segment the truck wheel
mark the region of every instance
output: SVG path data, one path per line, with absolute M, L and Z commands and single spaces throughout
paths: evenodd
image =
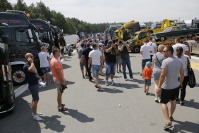
M 12 74 L 13 84 L 16 85 L 21 85 L 26 83 L 26 78 L 25 74 L 23 70 L 23 66 L 13 66 L 12 69 Z
M 133 51 L 136 53 L 139 53 L 140 51 L 140 47 L 137 46 L 136 48 L 135 46 Z
M 160 39 L 162 42 L 166 40 L 167 39 L 163 36 L 161 37 L 160 38 Z

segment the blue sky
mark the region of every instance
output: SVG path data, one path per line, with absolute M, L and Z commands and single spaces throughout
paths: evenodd
M 55 10 L 60 12 L 66 17 L 74 17 L 87 22 L 92 23 L 115 22 L 125 22 L 133 20 L 141 22 L 151 21 L 155 22 L 156 21 L 161 21 L 166 18 L 170 19 L 183 20 L 187 20 L 197 18 L 199 19 L 199 0 L 57 0 L 53 1 L 47 0 L 42 0 L 51 10 Z M 24 0 L 28 6 L 29 4 L 34 3 L 41 1 L 39 0 Z M 13 4 L 17 2 L 17 0 L 7 0 Z

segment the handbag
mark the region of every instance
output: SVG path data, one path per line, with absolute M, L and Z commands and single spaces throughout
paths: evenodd
M 187 59 L 187 63 L 188 77 L 188 84 L 190 88 L 194 88 L 196 84 L 196 80 L 195 75 L 192 68 L 190 66 L 190 62 L 188 58 Z

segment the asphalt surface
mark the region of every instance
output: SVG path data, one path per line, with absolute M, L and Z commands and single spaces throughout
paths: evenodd
M 45 121 L 39 122 L 32 119 L 30 106 L 31 96 L 28 90 L 16 99 L 15 108 L 13 112 L 0 117 L 0 133 L 55 133 L 59 132 L 68 133 L 147 133 L 163 133 L 167 132 L 182 133 L 195 133 L 199 132 L 199 85 L 198 80 L 195 88 L 191 88 L 187 87 L 187 94 L 185 100 L 185 106 L 180 106 L 179 103 L 173 116 L 175 120 L 173 123 L 175 127 L 168 131 L 162 130 L 165 123 L 164 117 L 159 104 L 154 102 L 154 85 L 153 83 L 150 89 L 150 95 L 146 96 L 143 89 L 143 82 L 142 77 L 138 74 L 141 70 L 141 58 L 140 54 L 130 54 L 131 58 L 132 68 L 134 75 L 134 80 L 124 81 L 122 73 L 116 73 L 115 79 L 116 85 L 112 86 L 105 86 L 104 81 L 104 76 L 100 76 L 103 92 L 97 92 L 94 84 L 88 81 L 88 79 L 83 79 L 80 73 L 79 64 L 76 53 L 66 59 L 68 60 L 64 62 L 64 71 L 68 86 L 68 90 L 65 91 L 63 95 L 63 101 L 69 109 L 68 111 L 62 113 L 57 111 L 56 92 L 55 84 L 51 84 L 44 88 L 40 88 L 40 100 L 38 106 L 38 111 L 43 113 L 42 117 Z M 197 81 L 199 78 L 199 71 L 194 70 Z

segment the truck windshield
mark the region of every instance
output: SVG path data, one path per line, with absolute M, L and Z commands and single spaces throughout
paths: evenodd
M 21 42 L 34 42 L 35 40 L 31 38 L 31 36 L 29 34 L 28 29 L 16 29 L 15 32 L 16 41 Z M 31 29 L 32 33 L 33 35 L 33 32 Z
M 50 39 L 50 37 L 49 32 L 45 31 L 41 32 L 36 32 L 38 36 L 39 40 L 41 40 L 41 41 L 45 39 L 51 40 Z

